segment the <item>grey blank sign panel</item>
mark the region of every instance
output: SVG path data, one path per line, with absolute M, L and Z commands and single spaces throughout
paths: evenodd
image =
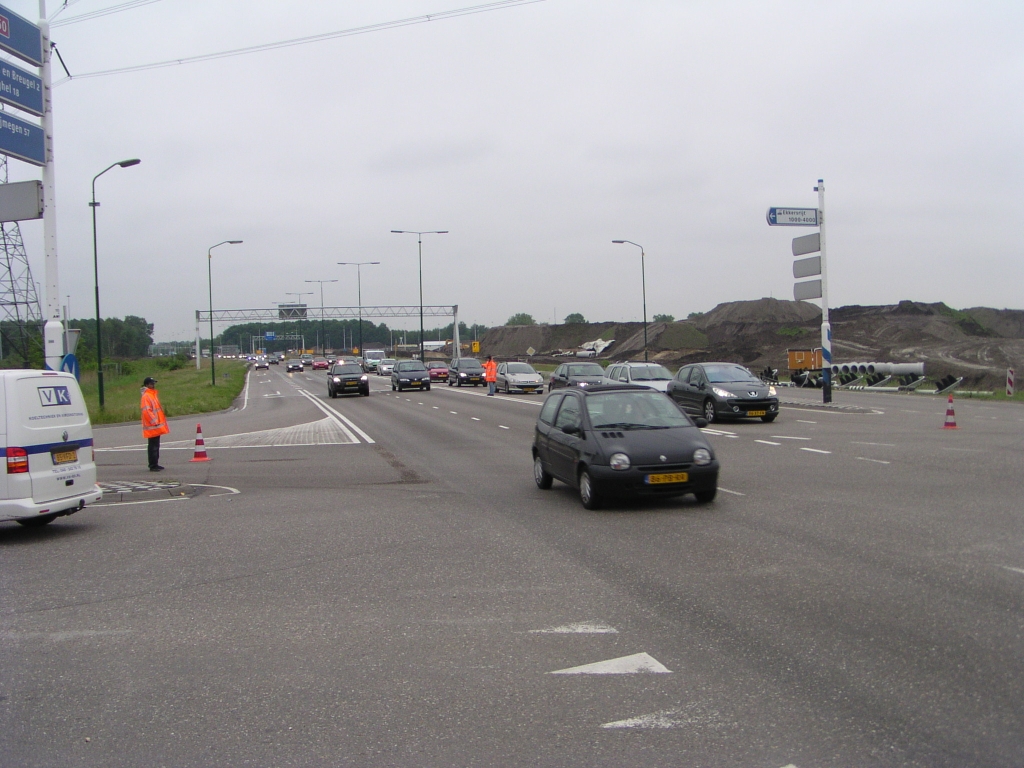
M 814 256 L 808 258 L 796 260 L 793 264 L 793 277 L 798 279 L 822 274 L 821 273 L 821 260 L 820 256 Z
M 801 300 L 817 299 L 822 297 L 821 284 L 821 279 L 794 284 L 794 300 Z
M 820 232 L 796 238 L 792 240 L 792 252 L 794 256 L 799 256 L 820 251 Z

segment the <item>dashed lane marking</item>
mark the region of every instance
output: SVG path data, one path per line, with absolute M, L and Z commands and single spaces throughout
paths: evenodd
M 760 439 L 756 439 L 755 442 L 767 445 L 776 446 L 781 446 L 782 443 L 765 440 Z
M 806 447 L 801 447 L 800 450 L 810 452 L 821 454 L 831 454 L 831 451 L 812 448 Z
M 454 411 L 450 411 L 450 414 L 454 415 L 458 415 L 458 413 Z
M 499 425 L 499 428 L 507 430 L 511 429 L 510 428 L 510 427 L 503 425 Z
M 1020 574 L 1024 574 L 1024 569 L 1015 567 L 1007 566 L 999 566 L 1005 569 Z
M 891 463 L 890 461 L 881 460 L 864 457 L 854 457 L 858 460 L 866 461 L 876 463 L 887 465 Z
M 736 491 L 727 489 L 720 486 L 719 485 L 718 490 L 726 493 L 738 496 L 745 496 L 746 494 Z
M 791 436 L 771 435 L 772 438 L 776 439 L 797 440 L 808 441 L 812 439 L 812 438 L 807 437 Z
M 815 421 L 798 419 L 796 421 L 799 423 L 813 424 L 817 424 L 817 422 Z
M 481 419 L 477 417 L 471 417 L 472 420 L 477 421 L 481 421 Z
M 533 630 L 529 631 L 533 634 L 618 634 L 618 630 L 611 626 L 600 622 L 580 622 L 556 627 Z
M 895 444 L 882 443 L 872 442 L 864 442 L 852 441 L 851 444 L 856 445 L 860 445 L 882 447 L 896 447 Z

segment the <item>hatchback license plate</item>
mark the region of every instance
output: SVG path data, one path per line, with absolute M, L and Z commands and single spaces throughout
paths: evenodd
M 61 451 L 56 451 L 52 453 L 52 460 L 55 465 L 73 463 L 77 461 L 77 449 L 71 449 L 73 450 Z
M 755 410 L 757 411 L 752 410 L 747 412 L 747 416 L 757 417 L 766 415 L 766 411 L 762 410 Z
M 651 484 L 683 483 L 688 482 L 688 473 L 683 472 L 673 473 L 651 474 L 646 476 L 646 483 Z

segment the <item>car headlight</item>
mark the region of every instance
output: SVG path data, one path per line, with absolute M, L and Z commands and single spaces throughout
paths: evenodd
M 733 393 L 723 389 L 716 387 L 712 387 L 712 390 L 717 397 L 728 398 L 734 397 Z
M 407 378 L 399 378 L 400 382 L 407 382 L 410 380 Z
M 341 381 L 340 377 L 334 377 L 333 381 L 335 382 L 333 383 L 340 383 Z
M 693 458 L 694 464 L 703 466 L 709 464 L 712 459 L 710 452 L 707 449 L 699 448 L 694 451 Z
M 459 375 L 461 377 L 466 377 L 467 375 L 466 373 L 460 372 Z
M 615 453 L 610 458 L 610 467 L 614 470 L 619 470 L 621 471 L 630 469 L 631 465 L 629 457 L 623 453 Z
M 365 375 L 365 374 L 360 377 L 361 382 L 362 381 L 368 381 L 368 376 Z
M 575 384 L 579 387 L 587 387 L 590 383 L 583 381 L 579 382 Z
M 776 397 L 777 393 L 776 388 L 772 385 L 770 385 L 768 391 L 769 396 L 772 397 Z

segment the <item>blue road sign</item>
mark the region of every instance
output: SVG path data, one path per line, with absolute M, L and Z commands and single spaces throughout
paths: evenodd
M 36 66 L 42 66 L 43 60 L 42 35 L 39 27 L 26 19 L 0 5 L 0 49 L 12 54 Z
M 45 138 L 42 126 L 23 121 L 14 117 L 9 113 L 0 113 L 0 153 L 40 166 L 46 165 Z
M 8 61 L 0 62 L 0 101 L 38 116 L 43 116 L 43 107 L 42 79 L 35 75 L 12 65 Z
M 272 341 L 276 340 L 276 332 L 272 331 L 266 331 L 265 334 L 265 340 Z
M 773 207 L 768 209 L 766 218 L 769 226 L 819 226 L 818 209 Z

